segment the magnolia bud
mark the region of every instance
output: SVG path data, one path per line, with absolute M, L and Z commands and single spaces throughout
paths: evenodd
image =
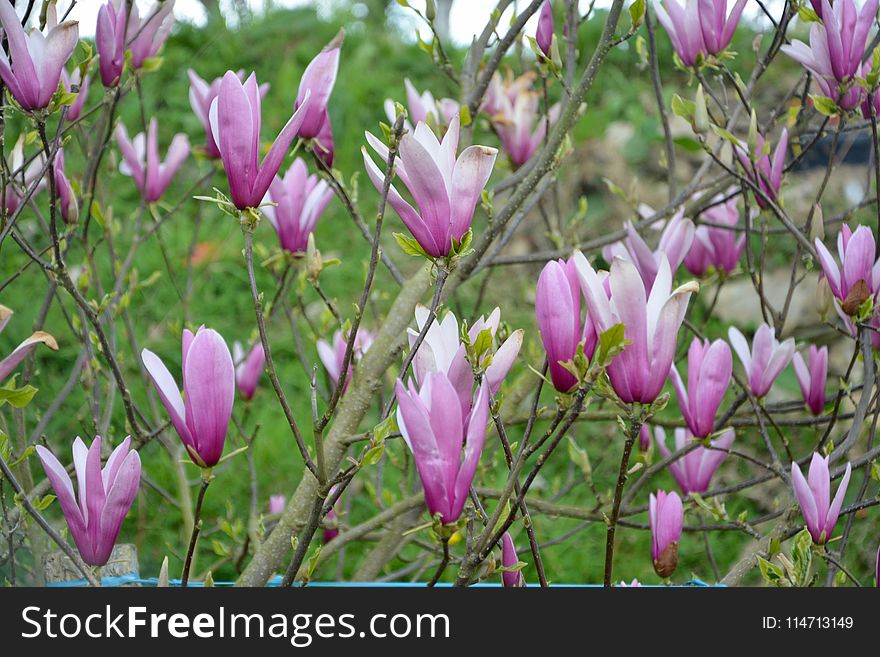
M 834 297 L 826 278 L 823 276 L 819 279 L 816 297 L 816 309 L 823 321 L 827 320 L 834 311 Z
M 702 83 L 698 87 L 695 99 L 694 121 L 693 124 L 694 131 L 699 134 L 704 134 L 708 132 L 710 128 L 710 121 L 707 108 L 705 96 Z
M 817 203 L 814 207 L 812 221 L 810 228 L 810 241 L 814 243 L 816 239 L 823 241 L 825 236 L 824 221 L 824 216 L 821 204 Z

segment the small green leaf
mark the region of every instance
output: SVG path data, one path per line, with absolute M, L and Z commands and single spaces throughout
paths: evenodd
M 810 97 L 816 110 L 826 116 L 833 116 L 841 114 L 842 110 L 833 99 L 819 94 L 810 94 Z
M 395 239 L 406 255 L 414 256 L 429 257 L 428 255 L 418 242 L 417 240 L 402 233 L 392 233 Z

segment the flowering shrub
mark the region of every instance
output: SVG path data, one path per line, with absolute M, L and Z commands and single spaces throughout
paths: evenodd
M 745 0 L 613 0 L 605 10 L 564 1 L 504 2 L 462 51 L 442 31 L 434 3 L 401 9 L 431 34 L 406 50 L 406 70 L 370 71 L 391 36 L 363 37 L 363 22 L 308 28 L 336 36 L 283 52 L 268 49 L 253 62 L 244 48 L 186 46 L 199 30 L 175 24 L 173 0 L 142 6 L 123 0 L 103 1 L 94 26 L 77 24 L 76 2 L 0 2 L 2 119 L 0 329 L 11 340 L 0 353 L 0 574 L 13 585 L 43 582 L 40 558 L 49 549 L 62 550 L 87 581 L 95 585 L 117 542 L 136 542 L 143 570 L 182 581 L 222 578 L 258 587 L 280 572 L 284 584 L 337 577 L 524 586 L 550 582 L 681 583 L 693 574 L 707 581 L 790 585 L 872 583 L 879 530 L 877 362 L 880 282 L 877 112 L 880 77 L 876 0 L 782 3 L 771 17 L 749 14 Z M 623 148 L 652 153 L 615 169 L 611 133 L 646 112 L 653 118 Z M 641 100 L 610 125 L 609 99 L 630 81 Z M 391 75 L 395 86 L 356 95 L 371 75 Z M 856 139 L 868 140 L 870 158 L 847 154 Z

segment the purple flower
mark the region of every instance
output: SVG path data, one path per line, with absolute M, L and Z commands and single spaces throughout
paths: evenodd
M 166 0 L 153 5 L 141 20 L 137 3 L 128 1 L 129 9 L 126 33 L 127 46 L 131 53 L 131 64 L 136 69 L 140 69 L 146 60 L 156 55 L 168 37 L 174 23 L 173 9 L 175 0 Z
M 800 353 L 795 353 L 793 357 L 793 365 L 806 405 L 815 416 L 821 415 L 824 409 L 826 398 L 826 385 L 828 366 L 828 349 L 826 345 L 819 349 L 814 345 L 810 345 L 809 352 L 809 365 L 808 367 Z
M 138 491 L 141 472 L 141 463 L 138 453 L 130 448 L 131 438 L 127 437 L 112 453 L 102 469 L 101 464 L 101 438 L 96 436 L 89 449 L 78 436 L 73 445 L 73 456 L 78 488 L 78 500 L 71 480 L 64 467 L 50 451 L 41 445 L 36 446 L 37 453 L 57 497 L 71 534 L 83 561 L 92 566 L 104 566 L 108 561 L 124 520 Z
M 333 384 L 337 386 L 343 365 L 347 344 L 347 336 L 343 336 L 340 329 L 334 333 L 332 345 L 323 339 L 317 340 L 317 348 L 319 357 Z M 369 349 L 372 344 L 374 337 L 372 333 L 364 329 L 359 329 L 353 347 L 353 352 L 351 362 L 344 386 L 347 387 L 352 375 L 355 363 L 360 360 Z
M 61 215 L 64 221 L 69 224 L 75 224 L 78 218 L 78 211 L 79 213 L 77 198 L 65 173 L 65 162 L 63 149 L 59 148 L 55 155 L 53 163 L 55 190 L 58 200 Z
M 693 435 L 699 438 L 705 438 L 715 430 L 715 417 L 718 408 L 730 383 L 732 372 L 732 356 L 730 348 L 727 343 L 720 339 L 710 343 L 708 339 L 702 342 L 696 336 L 691 343 L 688 353 L 688 382 L 686 388 L 674 364 L 670 368 L 669 375 L 676 392 L 681 413 Z
M 455 314 L 449 311 L 442 321 L 436 320 L 432 323 L 413 361 L 413 369 L 417 382 L 422 385 L 427 375 L 433 372 L 442 372 L 447 376 L 459 393 L 462 408 L 466 409 L 470 403 L 474 379 L 473 370 L 466 358 L 466 346 L 461 343 L 458 323 Z M 522 344 L 523 331 L 519 328 L 511 334 L 492 356 L 492 361 L 484 373 L 491 395 L 497 392 L 516 359 Z M 488 330 L 494 340 L 500 324 L 500 309 L 496 307 L 488 317 L 481 316 L 468 328 L 468 338 L 472 345 L 483 330 Z M 414 311 L 418 330 L 407 329 L 410 348 L 414 345 L 429 316 L 429 308 L 419 304 Z
M 837 239 L 838 254 L 841 264 L 840 268 L 832 255 L 818 237 L 814 241 L 819 261 L 832 293 L 838 301 L 846 315 L 857 315 L 860 307 L 867 299 L 875 297 L 880 289 L 880 259 L 875 259 L 875 238 L 869 226 L 859 225 L 854 232 L 844 223 Z
M 210 122 L 210 106 L 219 94 L 222 78 L 216 78 L 209 84 L 192 69 L 187 70 L 190 83 L 189 99 L 191 107 L 203 126 L 206 134 L 205 153 L 209 158 L 220 158 L 220 152 L 214 140 Z M 265 83 L 259 86 L 260 97 L 264 99 L 270 84 Z M 244 70 L 239 70 L 236 74 L 240 80 L 244 80 Z
M 545 0 L 540 11 L 536 33 L 536 41 L 538 46 L 546 57 L 550 57 L 550 52 L 554 34 L 554 21 L 551 0 Z
M 80 78 L 80 70 L 77 66 L 69 76 L 67 71 L 62 68 L 61 78 L 65 91 L 69 92 L 73 92 L 73 87 L 77 88 L 76 95 L 76 99 L 71 103 L 65 116 L 66 120 L 73 122 L 77 120 L 81 114 L 85 102 L 87 97 L 90 84 L 90 77 L 88 72 L 82 80 Z
M 218 463 L 221 457 L 232 411 L 235 393 L 235 368 L 228 347 L 218 332 L 201 326 L 195 335 L 186 328 L 182 334 L 182 363 L 183 397 L 174 378 L 156 354 L 144 348 L 141 357 L 161 400 L 193 462 L 202 467 L 212 467 Z
M 823 95 L 833 99 L 843 110 L 851 110 L 861 103 L 865 91 L 853 81 L 860 72 L 869 31 L 876 17 L 879 0 L 867 0 L 859 14 L 853 0 L 838 0 L 831 6 L 827 0 L 822 0 L 822 11 L 816 11 L 823 18 L 821 23 L 812 23 L 809 46 L 798 40 L 793 40 L 791 44 L 782 46 L 781 50 L 803 65 L 811 72 Z
M 735 433 L 733 429 L 726 429 L 716 438 L 710 441 L 711 449 L 701 446 L 695 448 L 679 459 L 668 466 L 670 471 L 681 489 L 683 495 L 687 495 L 692 492 L 702 493 L 708 490 L 711 479 L 715 472 L 728 455 L 729 450 L 735 438 Z M 674 434 L 675 450 L 682 450 L 693 437 L 686 428 L 676 428 Z M 658 449 L 664 459 L 668 457 L 671 453 L 666 444 L 666 433 L 661 427 L 655 427 L 655 437 Z
M 676 568 L 678 560 L 678 549 L 683 526 L 683 506 L 680 498 L 676 492 L 667 493 L 659 489 L 656 494 L 650 494 L 649 501 L 649 522 L 652 534 L 651 555 L 654 569 L 658 576 L 666 578 L 672 575 Z
M 0 0 L 0 19 L 8 45 L 9 55 L 0 48 L 0 76 L 14 98 L 24 110 L 31 111 L 47 108 L 59 85 L 62 71 L 78 42 L 78 22 L 68 21 L 50 27 L 46 36 L 34 28 L 26 34 L 13 7 L 8 0 Z
M 233 361 L 235 365 L 235 377 L 239 393 L 246 400 L 252 399 L 264 370 L 266 361 L 265 353 L 261 342 L 257 340 L 245 354 L 240 342 L 233 343 Z
M 119 82 L 124 68 L 125 58 L 125 32 L 127 13 L 124 6 L 117 10 L 114 0 L 108 0 L 98 11 L 95 39 L 96 47 L 99 57 L 99 68 L 103 86 L 110 88 L 116 86 Z
M 582 253 L 578 251 L 574 256 L 581 286 L 587 300 L 590 316 L 599 335 L 621 322 L 624 326 L 626 339 L 630 341 L 608 366 L 607 371 L 613 388 L 623 402 L 652 403 L 661 392 L 673 361 L 678 331 L 683 321 L 690 295 L 699 290 L 698 283 L 691 281 L 671 292 L 671 272 L 665 254 L 661 254 L 659 271 L 649 296 L 645 285 L 634 264 L 618 257 L 613 260 L 609 277 L 610 294 Z
M 492 126 L 501 141 L 503 149 L 515 167 L 520 167 L 530 159 L 542 144 L 549 126 L 554 124 L 558 118 L 561 108 L 558 103 L 551 106 L 545 118 L 540 113 L 538 93 L 530 90 L 524 90 L 518 94 L 512 104 L 505 96 L 501 96 L 501 109 L 492 117 Z
M 286 496 L 279 494 L 275 495 L 271 495 L 269 500 L 268 513 L 276 515 L 281 513 L 284 511 L 286 504 Z
M 502 567 L 515 567 L 519 562 L 518 557 L 514 543 L 508 532 L 505 532 L 502 536 Z M 526 586 L 524 578 L 520 570 L 515 571 L 508 571 L 502 572 L 502 579 L 503 587 L 522 587 Z
M 309 64 L 301 77 L 295 108 L 298 112 L 310 94 L 311 98 L 306 108 L 300 129 L 300 136 L 306 139 L 318 137 L 325 123 L 329 122 L 327 105 L 337 77 L 341 47 L 345 32 L 341 31 Z
M 442 98 L 437 102 L 429 89 L 420 94 L 407 77 L 404 81 L 406 92 L 409 120 L 404 121 L 404 127 L 411 132 L 413 123 L 425 122 L 436 127 L 445 127 L 459 114 L 460 106 L 458 102 L 450 98 Z M 396 119 L 396 112 L 394 100 L 386 99 L 384 106 L 386 116 L 392 125 Z
M 435 258 L 449 256 L 453 240 L 459 241 L 470 228 L 476 205 L 491 174 L 498 150 L 485 146 L 471 145 L 456 158 L 459 138 L 459 120 L 456 115 L 452 120 L 441 143 L 427 124 L 419 123 L 412 134 L 405 134 L 401 139 L 399 156 L 395 163 L 397 175 L 412 195 L 419 208 L 418 213 L 391 185 L 387 199 L 411 233 L 428 255 Z M 367 173 L 378 191 L 382 192 L 385 176 L 362 146 L 362 152 Z M 370 133 L 365 133 L 368 142 L 382 159 L 387 161 L 388 148 Z
M 731 198 L 725 202 L 713 206 L 702 213 L 702 222 L 696 227 L 693 243 L 683 261 L 685 268 L 694 276 L 703 276 L 713 268 L 718 271 L 730 274 L 737 266 L 745 244 L 745 234 L 731 229 L 736 226 L 739 220 L 736 198 Z
M 327 167 L 332 167 L 334 159 L 334 141 L 329 114 L 327 114 L 320 130 L 313 140 L 313 151 L 317 157 L 321 159 Z
M 645 284 L 646 289 L 650 292 L 657 274 L 662 256 L 668 261 L 673 276 L 690 250 L 694 240 L 695 230 L 693 222 L 684 217 L 684 209 L 680 208 L 663 228 L 657 248 L 653 250 L 649 247 L 630 221 L 625 222 L 627 236 L 623 241 L 610 245 L 603 250 L 603 256 L 610 264 L 616 256 L 631 261 L 636 267 Z M 640 212 L 647 213 L 652 211 L 646 207 Z
M 536 293 L 536 316 L 543 344 L 547 353 L 549 373 L 554 386 L 559 392 L 569 392 L 577 383 L 573 374 L 561 364 L 574 359 L 579 344 L 583 343 L 585 356 L 591 359 L 598 338 L 591 320 L 581 320 L 581 291 L 574 259 L 569 257 L 568 261 L 551 261 L 546 264 L 539 277 Z
M 53 351 L 58 351 L 58 346 L 54 337 L 44 331 L 37 331 L 19 345 L 8 355 L 0 361 L 0 384 L 4 383 L 6 379 L 10 376 L 17 366 L 41 344 L 45 345 Z M 7 307 L 0 304 L 0 334 L 4 330 L 14 313 Z
M 693 66 L 708 55 L 717 55 L 729 45 L 747 0 L 737 0 L 728 16 L 727 9 L 727 0 L 687 0 L 683 8 L 677 0 L 654 0 L 654 7 L 659 21 L 666 31 L 682 63 L 687 66 Z
M 832 502 L 830 496 L 830 487 L 829 456 L 820 457 L 818 453 L 813 453 L 807 478 L 805 479 L 797 463 L 793 461 L 791 473 L 792 484 L 808 530 L 816 544 L 822 545 L 831 537 L 842 506 L 851 475 L 851 464 L 847 463 L 846 470 Z
M 754 152 L 749 155 L 744 144 L 740 144 L 735 147 L 736 154 L 746 174 L 752 181 L 755 186 L 761 190 L 763 194 L 755 194 L 756 201 L 760 207 L 765 209 L 769 206 L 764 196 L 775 202 L 778 200 L 778 195 L 781 185 L 786 153 L 788 146 L 788 134 L 787 129 L 783 129 L 778 143 L 771 160 L 769 155 L 764 152 L 765 139 L 762 135 L 758 135 Z
M 649 426 L 647 423 L 643 423 L 640 428 L 639 442 L 639 446 L 641 451 L 646 451 L 650 448 L 651 442 L 651 434 Z
M 222 80 L 217 97 L 212 101 L 209 116 L 214 140 L 219 149 L 229 182 L 231 199 L 237 209 L 258 208 L 281 165 L 290 145 L 297 135 L 309 104 L 308 92 L 274 142 L 262 162 L 259 161 L 261 117 L 261 97 L 255 74 L 251 74 L 243 85 L 234 71 L 227 71 Z
M 281 247 L 290 253 L 301 253 L 306 251 L 309 236 L 314 230 L 318 220 L 333 197 L 333 191 L 326 181 L 322 180 L 316 175 L 309 175 L 305 162 L 297 157 L 283 177 L 275 176 L 264 200 L 264 213 L 277 233 Z
M 338 517 L 335 509 L 331 508 L 324 517 L 324 529 L 322 537 L 323 543 L 327 544 L 339 535 L 338 522 Z
M 398 425 L 406 443 L 411 450 L 424 489 L 426 503 L 431 516 L 438 514 L 443 524 L 453 524 L 460 516 L 468 496 L 482 450 L 487 427 L 489 390 L 486 380 L 479 386 L 465 414 L 461 410 L 457 389 L 443 372 L 430 372 L 418 388 L 411 379 L 407 389 L 399 379 L 396 384 L 397 412 Z
M 131 141 L 124 125 L 120 121 L 115 132 L 117 142 L 124 160 L 120 165 L 120 172 L 133 178 L 138 189 L 147 203 L 157 202 L 163 194 L 177 171 L 189 155 L 190 147 L 188 137 L 182 133 L 175 134 L 163 163 L 160 159 L 158 141 L 158 127 L 156 119 L 151 118 L 146 136 L 142 133 L 137 134 Z
M 635 578 L 628 584 L 624 581 L 620 581 L 619 587 L 640 587 L 642 586 L 640 582 L 636 579 Z
M 731 326 L 728 331 L 729 340 L 741 363 L 746 375 L 748 388 L 755 397 L 762 398 L 768 393 L 774 381 L 791 360 L 795 349 L 794 338 L 789 338 L 780 343 L 776 338 L 773 329 L 764 322 L 755 333 L 751 350 L 743 334 L 735 327 Z

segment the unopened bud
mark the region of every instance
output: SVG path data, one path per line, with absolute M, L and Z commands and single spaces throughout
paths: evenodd
M 826 278 L 822 276 L 819 281 L 816 297 L 816 309 L 819 314 L 821 319 L 825 321 L 831 316 L 834 311 L 834 297 Z
M 701 83 L 697 90 L 695 100 L 694 120 L 693 127 L 695 132 L 699 134 L 704 134 L 708 132 L 710 128 L 710 121 L 704 91 Z
M 824 216 L 821 204 L 817 203 L 814 207 L 812 222 L 810 228 L 810 241 L 814 243 L 816 239 L 823 241 L 825 236 L 824 221 Z

